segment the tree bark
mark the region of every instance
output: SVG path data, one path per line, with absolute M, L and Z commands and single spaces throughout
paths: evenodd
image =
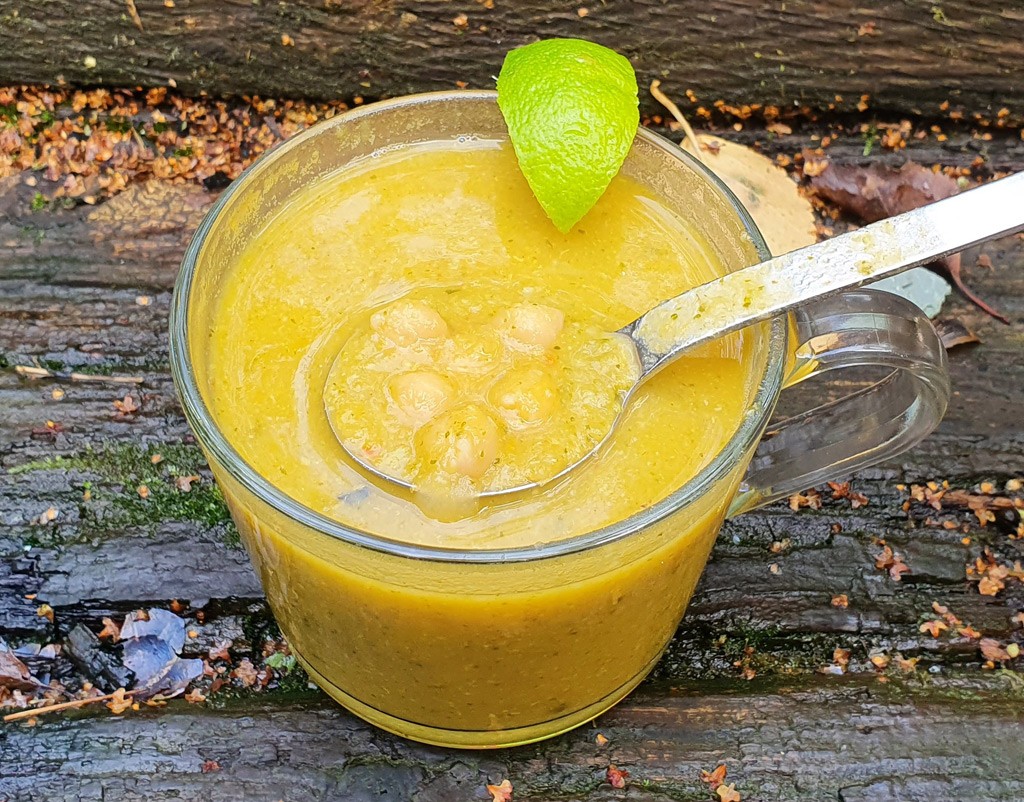
M 1024 711 L 993 691 L 996 685 L 909 690 L 887 688 L 868 678 L 839 681 L 808 680 L 782 685 L 716 685 L 683 689 L 649 686 L 588 726 L 540 745 L 495 752 L 469 752 L 422 747 L 377 731 L 322 698 L 288 702 L 251 698 L 214 711 L 173 701 L 168 709 L 113 718 L 107 712 L 64 722 L 43 722 L 31 729 L 13 726 L 0 733 L 0 787 L 10 802 L 74 802 L 116 799 L 123 802 L 199 799 L 217 802 L 256 800 L 355 802 L 370 800 L 445 802 L 486 798 L 485 785 L 510 779 L 516 802 L 605 802 L 623 798 L 639 802 L 716 799 L 698 777 L 723 762 L 744 802 L 850 802 L 962 800 L 1001 802 L 1024 797 L 1024 744 L 1012 735 L 1024 724 Z M 609 764 L 628 772 L 627 791 L 614 791 L 605 778 Z M 598 732 L 610 740 L 605 746 L 594 743 Z
M 934 638 L 922 628 L 937 601 L 986 636 L 1004 643 L 1023 640 L 1013 616 L 1024 608 L 1024 583 L 1012 581 L 995 596 L 980 595 L 964 566 L 988 547 L 1003 564 L 1022 559 L 1021 542 L 980 524 L 968 508 L 948 506 L 941 515 L 966 531 L 925 524 L 938 512 L 916 502 L 907 512 L 897 483 L 932 480 L 968 490 L 982 479 L 1001 486 L 1023 471 L 1021 326 L 1024 322 L 1024 241 L 1012 238 L 984 246 L 994 268 L 975 267 L 976 249 L 963 259 L 968 280 L 1013 320 L 1004 327 L 957 300 L 946 308 L 980 334 L 984 344 L 951 352 L 954 399 L 940 430 L 902 458 L 853 478 L 870 503 L 857 508 L 825 491 L 821 510 L 772 506 L 727 522 L 682 626 L 651 681 L 598 723 L 541 746 L 498 753 L 457 753 L 411 745 L 361 724 L 312 691 L 297 701 L 281 690 L 213 710 L 177 702 L 167 709 L 113 718 L 107 712 L 0 729 L 0 800 L 119 799 L 464 799 L 484 798 L 483 784 L 512 778 L 518 801 L 619 799 L 603 778 L 610 762 L 630 771 L 628 799 L 647 801 L 712 799 L 697 773 L 725 761 L 745 800 L 1014 799 L 1023 797 L 1019 674 L 983 670 L 977 639 L 951 631 Z M 158 182 L 136 185 L 100 205 L 30 212 L 33 190 L 15 175 L 0 184 L 0 516 L 0 634 L 10 641 L 59 641 L 78 623 L 98 631 L 103 617 L 176 600 L 191 601 L 185 656 L 198 656 L 226 637 L 236 654 L 258 654 L 257 633 L 270 615 L 178 405 L 169 376 L 166 331 L 171 287 L 188 237 L 215 196 L 195 185 Z M 140 377 L 141 386 L 23 378 L 13 369 L 37 362 L 61 375 L 74 371 Z M 915 672 L 882 685 L 870 657 L 921 658 Z M 966 167 L 975 152 L 910 142 L 910 155 Z M 1006 139 L 988 144 L 990 163 L 1009 170 L 1024 167 L 1021 143 Z M 876 565 L 882 537 L 911 570 L 897 582 Z M 820 676 L 834 664 L 834 649 L 850 649 L 849 677 Z M 771 140 L 769 147 L 792 154 L 811 132 Z M 202 477 L 186 494 L 175 487 L 169 467 Z M 862 158 L 860 145 L 839 143 L 829 150 L 833 158 Z M 126 415 L 113 404 L 128 392 L 142 408 Z M 55 609 L 52 622 L 36 613 L 42 602 Z M 593 743 L 596 730 L 612 740 L 604 750 Z M 736 680 L 744 668 L 757 675 L 751 683 Z M 208 759 L 221 768 L 202 773 Z
M 0 27 L 6 36 L 0 83 L 39 82 L 123 86 L 163 86 L 173 81 L 182 91 L 315 98 L 372 98 L 456 87 L 458 81 L 477 88 L 492 87 L 506 50 L 543 37 L 585 37 L 613 47 L 632 59 L 644 89 L 655 77 L 664 80 L 664 89 L 679 99 L 689 87 L 706 107 L 715 101 L 854 110 L 862 99 L 879 113 L 942 116 L 941 103 L 992 118 L 1004 106 L 1018 119 L 1024 114 L 1024 74 L 1020 69 L 1020 42 L 1024 40 L 1024 10 L 1004 0 L 909 0 L 905 2 L 793 0 L 766 3 L 754 0 L 629 1 L 497 0 L 492 7 L 470 0 L 287 0 L 270 4 L 233 0 L 180 0 L 170 8 L 160 0 L 98 0 L 85 4 L 69 0 L 0 0 Z M 658 106 L 642 91 L 646 111 Z M 133 20 L 130 7 L 136 7 L 141 28 Z

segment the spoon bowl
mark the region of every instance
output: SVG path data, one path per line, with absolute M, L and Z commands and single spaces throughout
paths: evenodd
M 812 300 L 827 297 L 941 258 L 970 246 L 1024 229 L 1024 173 L 1020 173 L 790 253 L 784 254 L 725 275 L 664 301 L 613 334 L 636 358 L 631 384 L 611 401 L 617 405 L 609 426 L 590 448 L 561 469 L 538 480 L 473 493 L 477 503 L 496 500 L 510 501 L 520 493 L 559 482 L 608 445 L 637 389 L 654 374 L 692 348 L 748 326 L 783 314 Z M 415 484 L 386 470 L 368 454 L 352 446 L 343 409 L 324 400 L 328 421 L 337 439 L 351 459 L 378 480 L 414 493 L 420 490 Z M 339 386 L 346 378 L 347 363 L 338 354 L 328 374 L 327 388 Z

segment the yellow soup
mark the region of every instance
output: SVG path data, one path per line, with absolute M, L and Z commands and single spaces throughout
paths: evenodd
M 344 452 L 327 418 L 354 414 L 360 442 L 411 475 L 422 469 L 415 440 L 450 409 L 476 405 L 503 436 L 522 435 L 508 458 L 524 477 L 536 466 L 554 466 L 598 419 L 587 416 L 625 381 L 613 364 L 596 359 L 592 373 L 564 378 L 557 344 L 578 347 L 599 332 L 613 332 L 661 301 L 725 270 L 696 227 L 667 208 L 649 187 L 620 174 L 594 209 L 569 234 L 561 235 L 539 209 L 507 145 L 487 140 L 414 145 L 369 158 L 298 192 L 237 256 L 221 285 L 207 345 L 207 400 L 220 427 L 245 460 L 286 495 L 347 526 L 405 543 L 468 550 L 537 546 L 593 531 L 649 508 L 698 473 L 737 431 L 757 380 L 747 333 L 701 347 L 656 375 L 640 389 L 608 447 L 564 480 L 445 523 L 421 510 L 409 495 L 374 483 Z M 527 740 L 582 722 L 619 698 L 643 676 L 675 630 L 742 468 L 737 464 L 719 494 L 692 506 L 687 522 L 649 527 L 643 536 L 593 553 L 499 567 L 406 560 L 309 533 L 261 505 L 252 506 L 230 477 L 219 476 L 285 633 L 317 681 L 347 706 L 380 725 L 420 739 L 465 745 L 490 745 Z M 557 336 L 526 344 L 514 342 L 517 314 L 553 320 Z M 379 356 L 381 336 L 394 347 L 382 364 L 366 357 L 366 347 Z M 438 732 L 492 732 L 494 736 L 438 736 Z M 445 327 L 421 309 L 401 305 L 420 304 L 439 315 Z

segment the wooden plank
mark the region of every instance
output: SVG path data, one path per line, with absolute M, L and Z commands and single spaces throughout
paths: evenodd
M 614 47 L 632 58 L 644 86 L 657 77 L 676 96 L 691 87 L 706 105 L 714 101 L 853 110 L 865 93 L 878 113 L 941 115 L 940 104 L 947 100 L 970 113 L 992 117 L 1004 106 L 1018 119 L 1024 114 L 1019 44 L 1024 38 L 1024 10 L 1002 0 L 911 0 L 895 4 L 880 0 L 793 0 L 766 3 L 750 0 L 661 2 L 525 0 L 488 4 L 466 0 L 373 0 L 287 0 L 270 5 L 232 0 L 181 0 L 170 7 L 161 0 L 99 0 L 84 5 L 73 0 L 0 0 L 0 20 L 10 46 L 0 64 L 0 82 L 21 82 L 161 86 L 174 82 L 183 91 L 319 98 L 379 97 L 454 87 L 460 80 L 474 87 L 491 87 L 505 50 L 547 36 L 585 37 Z M 135 6 L 141 29 L 129 12 Z M 646 109 L 656 108 L 645 96 Z
M 428 802 L 485 798 L 484 785 L 510 778 L 517 802 L 632 800 L 643 802 L 713 799 L 699 773 L 724 762 L 744 802 L 819 802 L 824 799 L 857 802 L 892 799 L 914 802 L 954 799 L 1000 802 L 1024 797 L 1024 744 L 1010 735 L 1024 725 L 1024 708 L 992 692 L 997 684 L 892 690 L 867 677 L 738 688 L 720 684 L 682 689 L 649 686 L 588 726 L 543 744 L 498 752 L 444 750 L 416 745 L 372 729 L 318 695 L 295 703 L 251 699 L 211 711 L 174 701 L 168 709 L 113 718 L 107 712 L 60 723 L 43 721 L 34 728 L 10 727 L 0 733 L 0 786 L 10 802 L 117 799 L 124 802 L 193 799 L 226 802 L 241 800 L 423 800 Z M 629 772 L 627 792 L 613 790 L 604 777 L 610 763 Z M 598 731 L 610 740 L 604 747 L 594 742 Z
M 697 775 L 724 760 L 745 800 L 1014 799 L 1024 796 L 1018 731 L 1024 715 L 1013 672 L 982 672 L 977 640 L 948 632 L 935 639 L 921 629 L 937 601 L 984 634 L 1004 642 L 1023 639 L 1012 616 L 1024 609 L 1024 584 L 1013 582 L 996 596 L 981 596 L 964 567 L 988 545 L 1002 563 L 1022 558 L 1019 545 L 959 508 L 945 516 L 968 527 L 970 545 L 961 531 L 922 525 L 934 511 L 919 504 L 904 513 L 898 481 L 944 479 L 964 488 L 983 478 L 1000 483 L 1023 472 L 1024 425 L 1019 414 L 1024 313 L 1024 241 L 1012 238 L 985 247 L 995 266 L 990 272 L 964 260 L 969 281 L 1010 315 L 1014 325 L 1003 327 L 957 301 L 949 308 L 982 335 L 985 344 L 952 352 L 955 400 L 940 430 L 904 458 L 853 478 L 870 503 L 859 508 L 826 495 L 820 511 L 775 505 L 726 523 L 684 623 L 650 681 L 597 724 L 542 745 L 497 753 L 457 753 L 408 744 L 360 723 L 317 693 L 270 692 L 232 702 L 216 693 L 217 709 L 175 702 L 168 708 L 114 719 L 106 711 L 0 729 L 0 800 L 314 799 L 484 799 L 484 783 L 512 778 L 518 801 L 621 799 L 603 779 L 609 762 L 631 771 L 628 798 L 645 802 L 713 798 Z M 79 622 L 98 631 L 102 617 L 183 599 L 191 631 L 184 652 L 197 657 L 226 636 L 234 654 L 257 656 L 270 614 L 174 397 L 167 367 L 166 320 L 174 275 L 189 235 L 214 195 L 187 184 L 154 193 L 139 185 L 98 206 L 30 212 L 32 190 L 16 179 L 0 189 L 0 298 L 0 631 L 11 641 L 60 641 Z M 35 360 L 56 369 L 139 375 L 140 387 L 23 380 L 11 368 Z M 910 142 L 919 159 L 966 167 L 977 153 L 963 137 L 948 146 Z M 921 658 L 915 673 L 880 684 L 869 658 L 874 654 Z M 992 167 L 1024 167 L 1020 140 L 1003 137 L 985 145 Z M 822 129 L 774 139 L 752 128 L 741 133 L 773 152 L 793 154 Z M 874 565 L 884 537 L 912 569 L 899 583 Z M 860 159 L 864 143 L 855 132 L 829 149 L 835 158 Z M 850 649 L 849 676 L 821 676 L 837 648 Z M 113 405 L 129 388 L 142 408 L 126 416 Z M 203 478 L 186 494 L 174 487 L 173 476 L 197 473 Z M 35 612 L 44 601 L 55 609 L 53 623 Z M 172 201 L 156 208 L 136 201 L 153 197 Z M 604 749 L 593 743 L 596 730 L 612 740 Z M 745 667 L 757 675 L 750 683 L 736 680 Z M 847 594 L 847 607 L 832 604 L 837 594 Z M 203 774 L 208 759 L 221 769 Z
M 25 635 L 49 632 L 49 623 L 34 614 L 39 600 L 58 607 L 58 628 L 169 599 L 260 602 L 258 588 L 224 521 L 224 510 L 177 404 L 167 370 L 166 319 L 174 275 L 188 236 L 214 195 L 185 184 L 169 196 L 137 186 L 100 206 L 30 212 L 31 189 L 12 183 L 0 221 L 0 237 L 12 254 L 0 273 L 0 356 L 9 367 L 0 372 L 0 466 L 20 472 L 0 474 L 0 541 L 5 558 L 0 569 L 0 627 Z M 878 471 L 861 473 L 854 484 L 872 500 L 868 507 L 853 511 L 846 502 L 829 504 L 819 513 L 777 505 L 727 524 L 685 626 L 661 672 L 675 678 L 691 670 L 733 672 L 728 652 L 710 648 L 717 636 L 760 632 L 766 671 L 793 663 L 827 662 L 833 646 L 858 645 L 862 659 L 870 648 L 901 648 L 936 661 L 976 661 L 976 647 L 961 640 L 931 640 L 916 629 L 936 600 L 996 638 L 1011 634 L 1010 615 L 1022 601 L 1014 585 L 998 599 L 980 597 L 965 581 L 964 564 L 978 554 L 983 539 L 964 547 L 961 532 L 917 527 L 924 513 L 909 521 L 901 511 L 896 482 L 947 479 L 964 487 L 979 479 L 1005 480 L 1020 473 L 1024 434 L 1019 414 L 1021 322 L 1024 318 L 1024 246 L 1013 238 L 987 247 L 995 268 L 988 271 L 965 265 L 970 280 L 1018 322 L 1005 328 L 958 302 L 952 308 L 985 338 L 984 345 L 952 353 L 955 398 L 942 427 L 911 453 Z M 63 369 L 138 374 L 145 382 L 134 390 L 121 385 L 62 383 L 63 399 L 53 399 L 54 382 L 26 382 L 9 369 L 35 360 Z M 879 536 L 903 553 L 913 572 L 897 585 L 873 567 Z M 968 164 L 973 154 L 962 145 L 945 152 L 920 144 L 921 159 L 943 155 L 950 164 Z M 993 161 L 1020 166 L 1024 157 L 1016 142 L 1003 142 L 992 147 Z M 161 209 L 175 209 L 155 227 L 138 201 L 156 194 L 168 201 Z M 172 473 L 198 471 L 205 478 L 186 496 L 174 490 Z M 113 404 L 130 390 L 142 409 L 124 416 Z M 217 582 L 207 588 L 197 565 L 224 566 Z M 791 153 L 801 145 L 796 135 L 771 143 Z M 140 565 L 137 582 L 117 573 L 121 564 Z M 850 608 L 833 608 L 831 597 L 847 592 Z M 771 544 L 789 538 L 792 546 L 777 555 Z M 143 500 L 136 489 L 147 481 L 153 497 Z M 43 525 L 38 518 L 52 506 L 58 515 Z M 154 467 L 149 458 L 159 452 L 169 459 Z M 46 420 L 60 423 L 62 432 L 47 431 Z M 959 512 L 958 523 L 974 521 L 968 511 Z M 855 158 L 855 146 L 836 155 Z

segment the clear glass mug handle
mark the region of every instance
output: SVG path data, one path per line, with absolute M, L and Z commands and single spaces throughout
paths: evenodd
M 797 345 L 787 387 L 830 371 L 857 366 L 887 367 L 892 371 L 879 382 L 798 415 L 769 425 L 728 512 L 732 516 L 795 493 L 821 482 L 894 457 L 918 443 L 936 427 L 944 414 L 951 393 L 945 351 L 930 321 L 919 308 L 902 298 L 883 291 L 860 289 L 813 302 L 792 314 Z

